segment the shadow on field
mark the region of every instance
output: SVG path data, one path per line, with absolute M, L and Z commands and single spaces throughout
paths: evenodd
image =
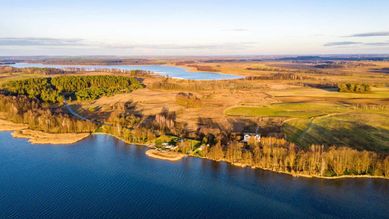
M 221 122 L 217 122 L 210 118 L 199 118 L 197 124 L 200 130 L 208 129 L 208 131 L 213 130 L 214 133 L 220 131 L 226 133 L 255 133 L 259 134 L 263 136 L 280 136 L 281 132 L 281 122 L 275 119 L 259 119 L 237 118 L 230 118 L 226 121 L 222 123 Z
M 286 135 L 288 140 L 295 143 L 301 147 L 307 147 L 312 144 L 318 144 L 328 146 L 348 146 L 360 150 L 365 150 L 381 152 L 389 152 L 389 130 L 364 124 L 361 124 L 357 122 L 344 122 L 343 127 L 329 128 L 315 124 L 309 124 L 308 126 L 301 128 L 287 124 L 283 127 L 283 131 Z

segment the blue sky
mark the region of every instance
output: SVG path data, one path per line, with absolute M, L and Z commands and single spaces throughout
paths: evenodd
M 34 0 L 0 0 L 0 55 L 151 55 L 265 55 L 310 54 L 389 53 L 389 0 L 371 0 L 367 1 L 357 0 L 276 0 L 272 1 L 228 0 L 163 0 L 134 1 L 128 0 L 95 1 L 83 0 L 52 1 Z

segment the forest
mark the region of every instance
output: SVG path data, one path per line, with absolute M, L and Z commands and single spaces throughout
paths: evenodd
M 30 79 L 9 81 L 2 86 L 3 93 L 14 95 L 24 95 L 30 98 L 35 98 L 41 101 L 49 103 L 61 103 L 64 99 L 81 100 L 94 100 L 104 96 L 109 96 L 120 93 L 130 92 L 135 89 L 141 88 L 143 86 L 136 79 L 122 76 L 115 76 L 106 75 L 102 76 L 66 76 L 54 77 L 34 78 Z

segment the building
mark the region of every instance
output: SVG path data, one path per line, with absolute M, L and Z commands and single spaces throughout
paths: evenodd
M 167 150 L 173 150 L 177 149 L 177 146 L 171 145 L 168 143 L 162 143 L 162 147 Z
M 252 133 L 244 133 L 243 140 L 243 142 L 247 143 L 252 139 L 254 139 L 255 142 L 260 142 L 261 138 L 261 135 L 260 134 Z

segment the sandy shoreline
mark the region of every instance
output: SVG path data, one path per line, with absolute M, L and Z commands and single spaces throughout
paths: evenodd
M 13 131 L 12 136 L 16 138 L 27 138 L 30 143 L 35 144 L 72 144 L 84 139 L 90 135 L 89 133 L 73 133 L 57 134 L 45 133 L 45 132 L 28 129 L 28 125 L 24 124 L 15 123 L 7 120 L 0 119 L 0 131 Z
M 28 139 L 29 142 L 33 144 L 72 144 L 82 140 L 86 138 L 91 135 L 88 133 L 68 133 L 60 134 L 54 133 L 56 134 L 46 133 L 41 131 L 37 131 L 28 129 L 24 129 L 22 130 L 14 131 L 12 134 L 13 137 L 18 138 L 24 138 Z
M 24 124 L 20 124 L 11 122 L 6 120 L 0 119 L 0 131 L 15 131 L 24 129 L 28 128 L 28 126 Z
M 161 151 L 154 149 L 148 149 L 145 154 L 150 157 L 165 160 L 172 161 L 176 161 L 180 160 L 184 157 L 187 156 L 181 153 L 169 151 Z

